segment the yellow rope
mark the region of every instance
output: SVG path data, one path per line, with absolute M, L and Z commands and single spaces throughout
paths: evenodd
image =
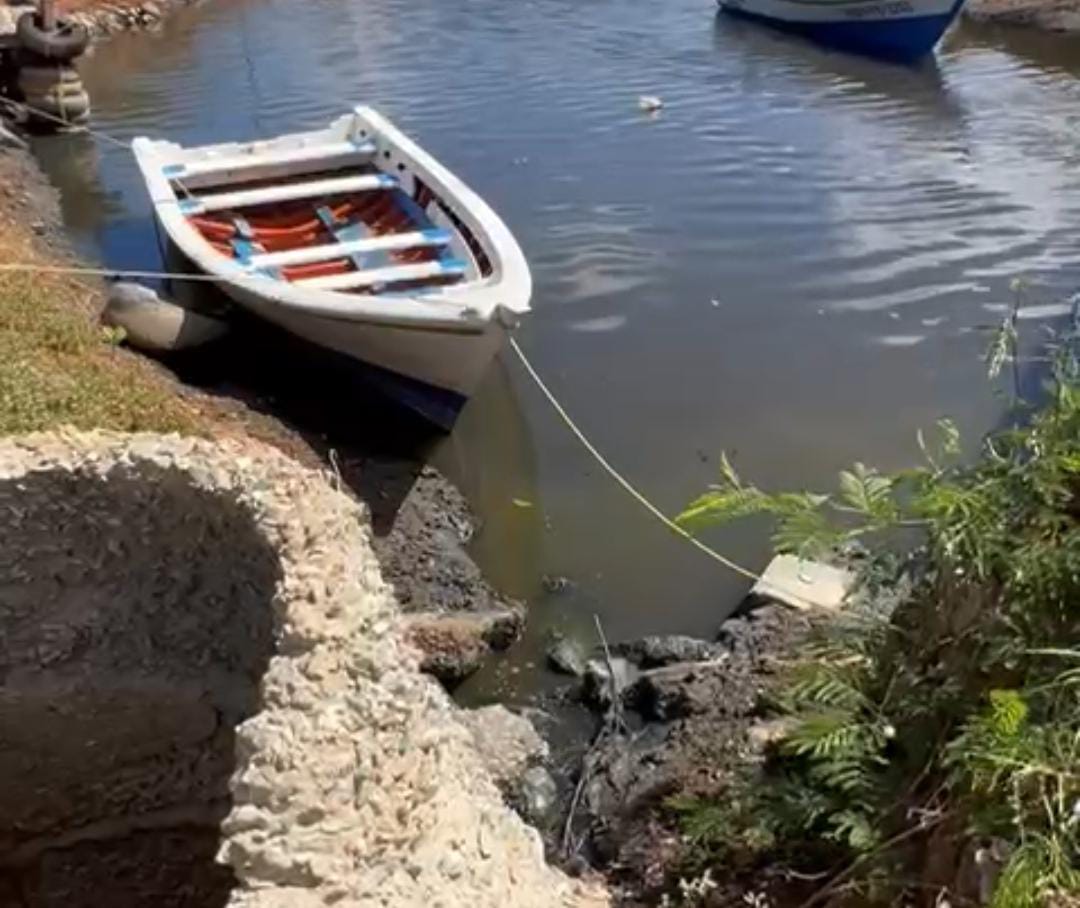
M 763 579 L 761 575 L 735 562 L 704 543 L 667 516 L 615 468 L 593 444 L 574 421 L 534 368 L 515 339 L 511 337 L 509 343 L 525 370 L 551 405 L 556 413 L 567 427 L 599 465 L 636 501 L 670 530 L 687 541 L 707 556 L 740 576 L 755 582 Z M 812 603 L 789 590 L 784 590 L 787 596 L 796 598 L 809 608 Z M 774 584 L 768 583 L 771 588 L 778 589 Z
M 202 273 L 174 273 L 143 270 L 123 270 L 68 266 L 56 266 L 31 263 L 0 263 L 0 272 L 27 272 L 64 275 L 115 278 L 165 279 L 198 282 L 232 282 L 248 280 L 266 280 L 255 275 L 244 275 L 225 277 Z

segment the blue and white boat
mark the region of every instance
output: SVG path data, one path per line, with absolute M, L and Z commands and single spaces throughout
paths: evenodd
M 902 62 L 913 62 L 931 53 L 942 36 L 958 15 L 965 0 L 717 0 L 721 9 L 730 13 L 764 22 L 787 31 L 797 32 L 825 45 L 876 57 Z

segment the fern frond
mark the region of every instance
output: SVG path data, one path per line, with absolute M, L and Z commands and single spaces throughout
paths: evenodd
M 676 518 L 676 522 L 683 528 L 692 531 L 710 526 L 721 525 L 745 517 L 773 511 L 773 499 L 754 487 L 726 488 L 715 487 L 692 501 Z

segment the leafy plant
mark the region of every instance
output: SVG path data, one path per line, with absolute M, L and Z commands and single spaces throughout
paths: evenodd
M 681 807 L 682 826 L 699 848 L 785 863 L 803 879 L 820 880 L 815 903 L 843 897 L 861 904 L 899 904 L 932 890 L 975 901 L 988 893 L 994 908 L 1080 904 L 1080 385 L 1074 329 L 1053 346 L 1052 380 L 1043 410 L 986 440 L 976 463 L 965 465 L 956 426 L 942 420 L 930 438 L 918 435 L 924 466 L 889 476 L 859 463 L 842 473 L 834 493 L 768 493 L 743 480 L 724 457 L 718 482 L 688 506 L 678 520 L 692 531 L 758 513 L 775 520 L 774 542 L 780 550 L 814 558 L 856 541 L 888 550 L 899 527 L 920 532 L 916 549 L 895 561 L 883 590 L 904 588 L 903 595 L 886 596 L 866 583 L 844 616 L 827 626 L 773 694 L 774 704 L 792 723 L 761 772 L 749 775 L 721 805 L 698 801 Z M 993 375 L 1016 358 L 1020 292 L 986 360 Z M 979 855 L 978 887 L 955 870 L 966 856 Z M 945 876 L 931 856 L 946 847 L 956 854 Z

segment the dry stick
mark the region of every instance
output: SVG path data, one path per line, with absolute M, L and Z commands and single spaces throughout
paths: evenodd
M 595 751 L 613 734 L 621 734 L 626 728 L 622 710 L 621 696 L 607 639 L 598 615 L 593 615 L 608 671 L 608 684 L 611 707 L 606 714 L 604 723 L 583 755 L 579 777 L 573 793 L 563 831 L 561 848 L 565 857 L 570 857 L 577 848 L 573 847 L 573 824 L 585 786 L 592 774 Z
M 611 709 L 606 718 L 606 724 L 617 726 L 619 730 L 625 727 L 622 710 L 621 695 L 608 643 L 598 615 L 594 613 L 594 620 L 602 647 L 608 672 L 609 692 L 611 703 Z

